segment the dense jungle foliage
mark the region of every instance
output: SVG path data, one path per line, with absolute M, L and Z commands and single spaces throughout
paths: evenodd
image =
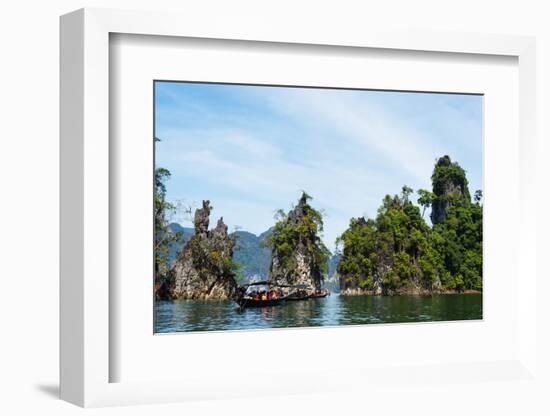
M 446 155 L 436 161 L 432 177 L 433 191 L 419 189 L 417 201 L 422 210 L 410 200 L 413 190 L 405 185 L 400 195 L 385 197 L 375 219 L 355 218 L 351 219 L 349 228 L 338 238 L 337 244 L 341 249 L 341 258 L 338 269 L 342 289 L 358 289 L 375 293 L 391 293 L 482 290 L 482 191 L 476 191 L 474 201 L 471 200 L 465 171 Z M 428 207 L 432 208 L 431 216 L 433 227 L 428 226 L 423 217 L 425 211 Z
M 287 213 L 282 210 L 278 211 L 276 217 L 277 221 L 270 234 L 265 240 L 265 246 L 271 248 L 273 256 L 276 256 L 290 283 L 297 267 L 296 256 L 298 252 L 311 260 L 310 268 L 320 281 L 328 272 L 328 260 L 331 253 L 321 239 L 323 228 L 323 214 L 315 209 L 307 202 L 313 198 L 303 191 L 296 207 Z

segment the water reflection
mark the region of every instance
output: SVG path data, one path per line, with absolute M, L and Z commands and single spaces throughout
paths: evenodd
M 303 301 L 288 301 L 282 305 L 263 308 L 253 308 L 241 310 L 231 301 L 177 301 L 173 302 L 161 301 L 155 304 L 155 332 L 176 332 L 224 330 L 346 325 L 382 323 L 482 319 L 482 296 L 478 294 L 464 294 L 421 296 L 341 296 L 333 294 L 326 298 Z

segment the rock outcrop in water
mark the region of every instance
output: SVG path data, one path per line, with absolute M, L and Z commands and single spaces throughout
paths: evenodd
M 220 217 L 215 228 L 209 231 L 209 219 L 212 208 L 209 201 L 203 201 L 202 208 L 196 210 L 194 218 L 194 234 L 185 245 L 177 257 L 165 281 L 158 292 L 159 298 L 170 299 L 215 299 L 219 300 L 231 298 L 237 288 L 234 271 L 235 265 L 232 259 L 234 246 L 234 242 L 229 235 L 227 226 Z
M 340 280 L 341 293 L 345 295 L 362 294 L 427 294 L 436 292 L 477 291 L 482 290 L 482 191 L 476 191 L 475 202 L 471 201 L 465 171 L 446 155 L 437 160 L 432 176 L 433 192 L 418 190 L 418 201 L 424 208 L 431 206 L 433 227 L 429 227 L 424 220 L 419 208 L 410 199 L 413 190 L 405 185 L 400 195 L 386 195 L 375 219 L 351 218 L 349 228 L 338 238 L 342 251 L 337 270 Z
M 293 285 L 306 285 L 312 288 L 320 288 L 325 274 L 328 272 L 328 257 L 330 253 L 321 240 L 320 235 L 323 230 L 323 223 L 321 213 L 312 208 L 307 201 L 312 198 L 304 192 L 298 203 L 289 213 L 279 212 L 279 219 L 267 241 L 268 246 L 272 248 L 272 257 L 269 276 L 269 280 L 278 284 Z
M 400 196 L 386 197 L 375 221 L 362 217 L 351 220 L 349 229 L 339 238 L 344 246 L 341 260 L 338 266 L 338 272 L 340 279 L 341 294 L 347 295 L 370 294 L 378 295 L 385 294 L 411 294 L 428 293 L 437 289 L 438 284 L 437 277 L 429 274 L 427 270 L 430 265 L 424 257 L 422 251 L 428 244 L 427 234 L 428 228 L 422 219 L 419 210 L 403 194 Z

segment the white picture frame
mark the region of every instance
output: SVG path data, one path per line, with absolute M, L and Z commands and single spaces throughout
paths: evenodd
M 201 398 L 232 397 L 261 394 L 261 387 L 241 381 L 226 387 L 232 374 L 220 374 L 219 383 L 196 376 L 173 381 L 111 382 L 110 365 L 119 358 L 110 347 L 110 312 L 115 306 L 110 295 L 109 277 L 112 265 L 109 249 L 111 219 L 109 200 L 111 162 L 109 155 L 109 96 L 109 36 L 115 33 L 144 35 L 268 42 L 393 50 L 426 51 L 444 54 L 501 55 L 517 58 L 519 70 L 519 184 L 518 213 L 527 213 L 529 206 L 534 204 L 535 137 L 535 43 L 533 38 L 503 35 L 451 33 L 354 31 L 344 32 L 319 28 L 306 31 L 258 21 L 236 26 L 225 20 L 210 22 L 184 15 L 99 9 L 83 9 L 61 17 L 61 293 L 60 320 L 61 398 L 83 407 L 190 400 Z M 419 362 L 415 372 L 420 379 L 429 379 L 444 369 L 448 376 L 467 381 L 471 374 L 483 372 L 497 378 L 522 380 L 536 375 L 536 291 L 535 244 L 536 216 L 520 215 L 517 247 L 518 269 L 522 271 L 525 286 L 517 291 L 518 346 L 507 360 L 464 363 L 442 362 L 436 366 Z M 384 376 L 385 369 L 371 370 L 366 378 L 360 367 L 352 370 L 348 367 L 329 371 L 330 382 L 319 382 L 315 373 L 291 380 L 279 374 L 269 374 L 273 385 L 281 385 L 281 389 L 271 389 L 270 394 L 291 394 L 348 389 L 352 383 L 342 383 L 342 379 L 351 379 L 360 385 Z M 471 382 L 480 381 L 473 376 Z

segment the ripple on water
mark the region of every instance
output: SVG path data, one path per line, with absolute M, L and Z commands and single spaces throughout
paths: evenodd
M 160 333 L 223 330 L 238 330 L 317 326 L 357 325 L 364 324 L 482 319 L 482 294 L 435 295 L 429 296 L 341 296 L 333 294 L 327 298 L 302 301 L 288 302 L 278 306 L 240 310 L 232 301 L 160 301 L 155 303 L 155 332 Z

